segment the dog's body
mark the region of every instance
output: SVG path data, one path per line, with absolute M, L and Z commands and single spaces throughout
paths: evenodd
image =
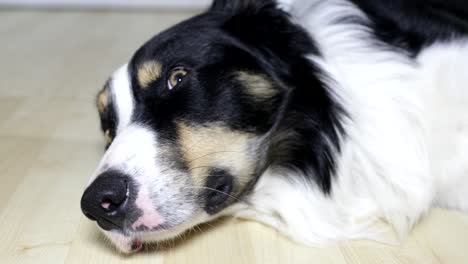
M 120 249 L 127 252 L 138 248 L 139 242 L 171 238 L 198 224 L 225 215 L 254 219 L 272 226 L 294 239 L 309 244 L 345 239 L 374 238 L 378 235 L 372 224 L 385 219 L 402 237 L 432 205 L 468 211 L 468 157 L 463 153 L 468 144 L 468 4 L 455 0 L 374 1 L 368 0 L 281 1 L 278 8 L 274 1 L 218 1 L 207 12 L 164 32 L 150 41 L 137 52 L 129 64 L 118 70 L 97 98 L 103 129 L 110 145 L 82 201 L 83 211 L 100 225 Z M 107 187 L 121 181 L 121 187 Z
M 345 134 L 340 143 L 341 150 L 336 159 L 337 168 L 331 196 L 324 196 L 313 187 L 284 177 L 284 171 L 269 171 L 263 175 L 251 200 L 255 209 L 246 213 L 254 219 L 260 219 L 288 234 L 292 237 L 308 243 L 339 239 L 373 236 L 365 226 L 380 218 L 386 219 L 403 236 L 431 205 L 468 210 L 468 156 L 465 152 L 468 148 L 468 35 L 448 39 L 435 37 L 449 33 L 427 31 L 428 39 L 414 40 L 415 48 L 405 42 L 396 44 L 391 40 L 378 37 L 375 33 L 384 34 L 372 26 L 371 14 L 367 14 L 348 1 L 299 1 L 291 8 L 298 22 L 307 29 L 319 47 L 320 56 L 308 56 L 324 73 L 324 77 L 333 93 L 342 104 L 349 118 L 343 122 Z M 399 12 L 409 12 L 415 22 L 406 26 L 411 27 L 421 23 L 416 16 L 425 12 L 421 9 L 407 10 L 398 9 L 406 5 L 403 1 L 386 1 L 391 5 L 400 2 L 395 10 L 387 10 L 389 16 L 396 19 Z M 386 8 L 384 1 L 355 1 L 365 6 L 366 2 L 373 8 Z M 395 38 L 407 39 L 404 32 L 396 32 Z M 468 31 L 468 15 L 464 23 Z M 413 1 L 409 6 L 421 4 Z M 410 28 L 411 33 L 419 29 Z

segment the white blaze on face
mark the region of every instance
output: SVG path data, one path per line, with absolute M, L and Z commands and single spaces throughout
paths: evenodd
M 111 92 L 113 100 L 115 103 L 115 108 L 117 112 L 118 120 L 117 134 L 121 131 L 125 129 L 130 123 L 131 119 L 134 109 L 135 104 L 132 92 L 129 74 L 128 69 L 128 63 L 119 68 L 112 77 L 111 86 Z
M 131 89 L 131 85 L 128 70 L 128 64 L 125 64 L 119 68 L 112 76 L 109 83 L 109 92 L 117 115 L 118 121 L 116 134 L 118 135 L 129 126 L 134 109 L 134 101 Z M 110 152 L 110 148 L 104 156 L 96 171 L 90 179 L 88 186 L 95 180 L 98 175 L 99 175 L 107 169 L 108 169 L 108 164 L 106 164 Z M 114 141 L 118 140 L 116 138 Z
M 96 171 L 90 181 L 89 185 L 101 174 L 107 171 L 112 170 L 118 171 L 124 173 L 132 178 L 138 186 L 138 193 L 136 199 L 136 206 L 144 213 L 132 225 L 133 229 L 142 228 L 154 229 L 165 222 L 164 218 L 155 210 L 156 206 L 155 195 L 152 189 L 156 186 L 162 186 L 167 185 L 167 181 L 162 177 L 163 171 L 161 164 L 158 164 L 158 144 L 155 132 L 140 124 L 132 123 L 132 116 L 134 109 L 134 102 L 127 65 L 125 65 L 118 69 L 112 77 L 109 87 L 118 121 L 116 136 L 113 142 L 103 157 Z

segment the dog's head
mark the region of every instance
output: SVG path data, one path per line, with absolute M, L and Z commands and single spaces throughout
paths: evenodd
M 223 214 L 249 194 L 259 176 L 271 163 L 271 137 L 282 115 L 288 95 L 288 77 L 295 57 L 308 52 L 308 38 L 273 1 L 224 1 L 216 0 L 208 11 L 181 23 L 156 36 L 139 49 L 128 63 L 115 72 L 98 95 L 97 104 L 108 149 L 83 196 L 81 204 L 84 213 L 99 225 L 120 250 L 128 252 L 139 248 L 142 241 L 168 239 L 176 236 L 197 224 L 208 221 Z

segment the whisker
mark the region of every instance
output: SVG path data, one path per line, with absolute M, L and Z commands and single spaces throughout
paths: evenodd
M 235 196 L 229 194 L 225 192 L 220 191 L 213 188 L 208 187 L 204 186 L 192 186 L 190 187 L 184 187 L 184 189 L 205 189 L 217 192 L 228 196 L 236 200 L 237 201 L 241 202 L 246 203 L 246 202 L 239 198 Z
M 195 167 L 189 168 L 190 172 L 192 170 L 199 169 L 208 168 L 212 168 L 212 166 L 199 166 Z
M 206 225 L 210 227 L 210 228 L 214 228 L 216 227 L 208 222 L 202 224 L 205 225 Z M 202 231 L 201 227 L 200 226 L 200 231 Z
M 188 163 L 192 163 L 192 162 L 205 157 L 212 155 L 224 153 L 240 153 L 240 151 L 219 151 L 215 152 L 212 152 L 201 156 L 193 159 L 189 161 L 188 162 Z
M 219 151 L 215 152 L 212 152 L 201 156 L 188 161 L 186 162 L 190 164 L 191 163 L 194 161 L 204 158 L 208 156 L 213 155 L 224 153 L 240 153 L 240 151 Z M 165 173 L 168 171 L 172 169 L 173 165 L 169 165 L 169 168 L 163 170 L 161 173 Z M 201 168 L 205 167 L 205 168 L 210 166 L 197 166 L 199 167 L 189 168 L 189 170 Z M 176 162 L 172 162 L 172 164 L 176 164 Z

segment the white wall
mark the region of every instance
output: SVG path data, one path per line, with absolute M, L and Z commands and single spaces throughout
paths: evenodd
M 103 8 L 107 7 L 116 8 L 149 8 L 147 7 L 156 8 L 201 8 L 209 5 L 212 0 L 0 0 L 0 5 L 18 6 L 41 7 L 76 7 L 85 8 L 89 7 L 93 8 Z

